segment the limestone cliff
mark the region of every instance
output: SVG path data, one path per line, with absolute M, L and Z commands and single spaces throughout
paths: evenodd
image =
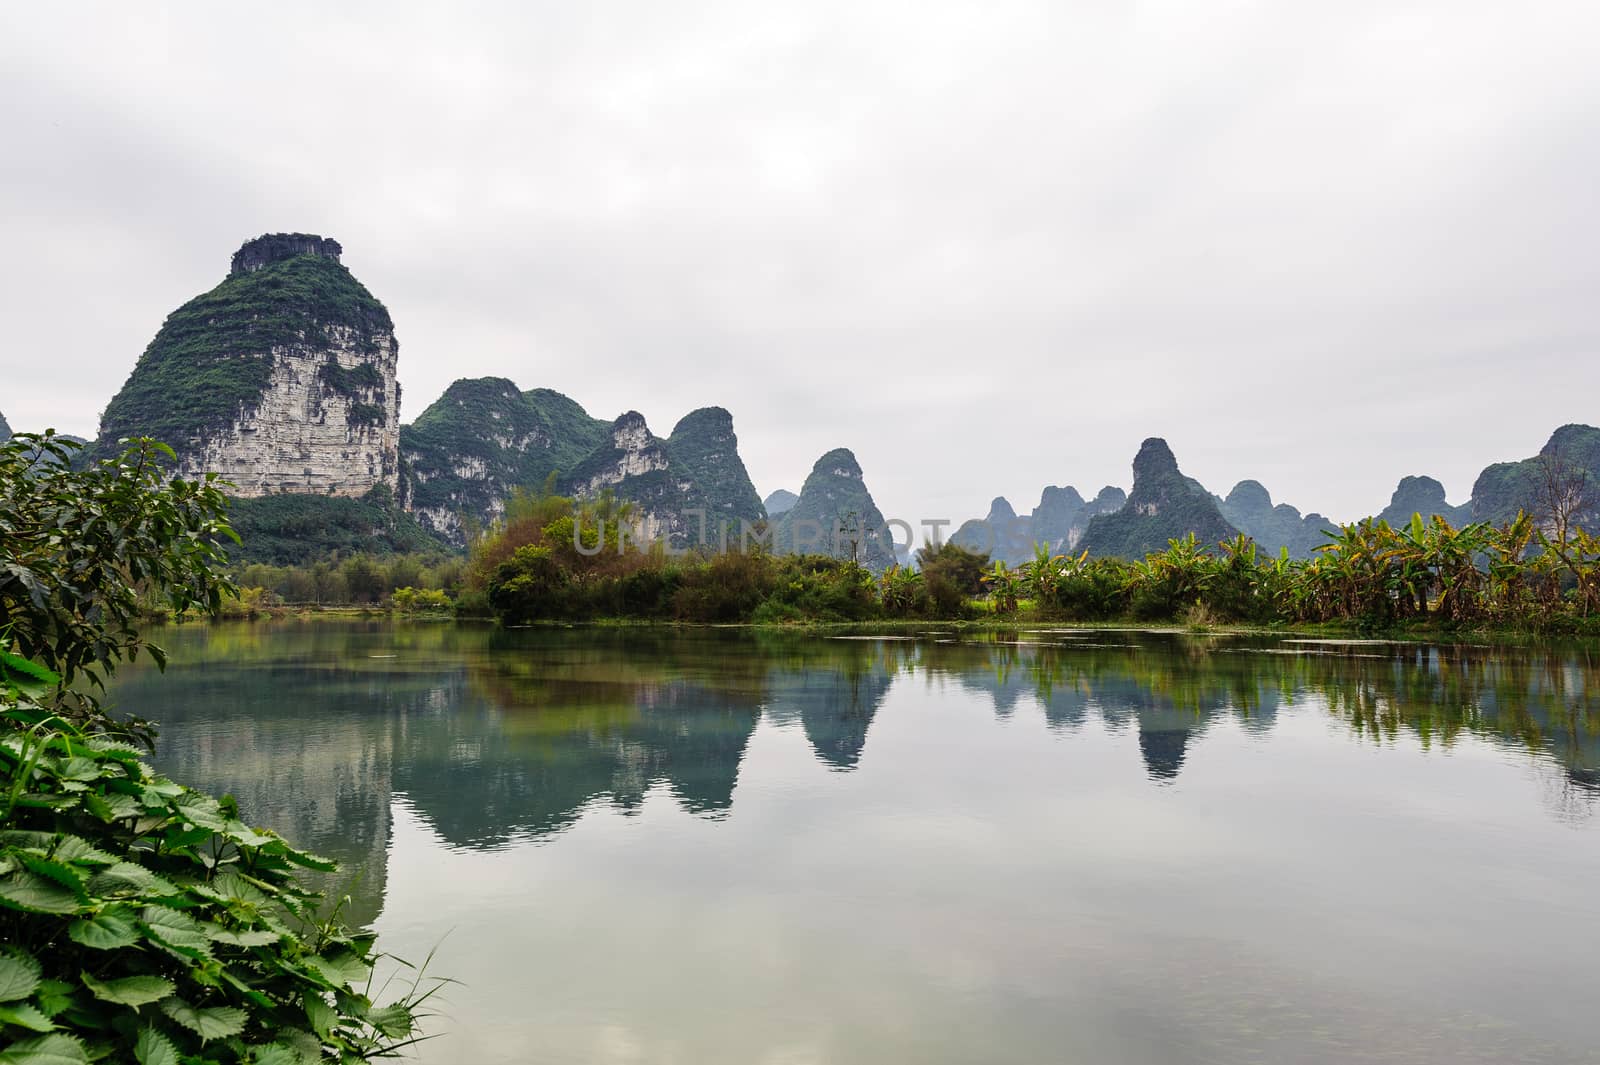
M 1237 534 L 1237 530 L 1224 519 L 1210 493 L 1180 471 L 1174 455 L 1164 440 L 1151 438 L 1144 441 L 1134 461 L 1134 486 L 1125 505 L 1115 513 L 1092 518 L 1080 546 L 1095 556 L 1117 556 L 1138 560 L 1150 552 L 1164 550 L 1170 541 L 1194 533 L 1202 544 L 1212 546 Z
M 840 447 L 821 456 L 803 486 L 796 504 L 773 524 L 775 549 L 792 553 L 815 553 L 847 558 L 853 555 L 871 570 L 881 571 L 896 562 L 890 533 L 866 485 L 860 465 L 851 451 Z
M 634 505 L 634 527 L 637 534 L 648 539 L 696 540 L 690 533 L 693 522 L 684 513 L 691 508 L 692 482 L 672 467 L 667 442 L 655 436 L 640 413 L 631 410 L 618 417 L 610 428 L 606 440 L 579 464 L 563 482 L 563 493 L 582 498 L 592 498 L 606 491 Z
M 505 378 L 458 379 L 411 424 L 402 427 L 400 439 L 412 507 L 421 524 L 457 543 L 464 542 L 463 521 L 487 525 L 503 515 L 505 502 L 517 487 L 540 491 L 548 478 L 568 473 L 606 439 L 607 423 L 590 417 L 578 403 L 548 388 L 524 392 Z
M 755 524 L 767 516 L 739 455 L 731 414 L 720 407 L 701 408 L 684 417 L 666 440 L 653 435 L 641 414 L 629 411 L 610 424 L 589 416 L 576 401 L 546 388 L 524 392 L 503 377 L 458 380 L 401 433 L 401 447 L 412 508 L 423 525 L 459 544 L 464 540 L 464 523 L 490 524 L 503 515 L 506 501 L 518 488 L 536 493 L 548 487 L 565 495 L 591 499 L 605 491 L 634 506 L 636 536 L 671 539 L 678 547 L 702 543 L 702 518 L 707 543 L 719 542 L 718 522 L 737 531 L 742 520 Z
M 688 483 L 691 504 L 706 509 L 709 521 L 737 529 L 741 522 L 752 525 L 767 519 L 768 514 L 738 453 L 732 415 L 722 407 L 708 407 L 692 411 L 678 422 L 667 441 L 668 461 Z
M 233 483 L 230 495 L 254 497 L 286 492 L 360 497 L 377 486 L 399 489 L 399 387 L 396 373 L 398 348 L 388 311 L 338 260 L 343 250 L 334 240 L 303 234 L 271 234 L 248 242 L 234 254 L 229 276 L 214 289 L 189 301 L 169 316 L 102 417 L 98 449 L 108 452 L 122 436 L 153 436 L 171 445 L 178 454 L 177 473 L 187 477 L 215 471 Z
M 8 441 L 14 433 L 2 413 L 0 413 L 0 443 Z

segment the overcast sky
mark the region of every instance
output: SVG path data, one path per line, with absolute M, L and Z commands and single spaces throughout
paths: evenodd
M 241 241 L 265 231 L 306 230 L 340 239 L 345 262 L 394 314 L 407 422 L 457 377 L 495 375 L 568 393 L 601 418 L 637 408 L 660 436 L 694 406 L 728 406 L 757 489 L 796 488 L 824 450 L 852 447 L 884 512 L 901 518 L 980 516 L 997 493 L 1026 513 L 1045 484 L 1125 485 L 1141 438 L 1166 436 L 1185 471 L 1217 491 L 1256 477 L 1280 500 L 1345 519 L 1380 509 L 1402 474 L 1431 473 L 1461 502 L 1482 465 L 1533 453 L 1562 422 L 1600 423 L 1600 6 L 1590 2 L 1057 2 L 1053 3 L 736 3 L 309 4 L 9 5 L 0 9 L 0 226 L 4 341 L 0 409 L 18 430 L 50 426 L 87 436 L 168 311 L 219 282 Z

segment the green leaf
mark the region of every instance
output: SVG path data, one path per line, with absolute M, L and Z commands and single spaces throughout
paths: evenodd
M 296 1050 L 279 1043 L 250 1047 L 250 1055 L 246 1060 L 253 1065 L 301 1065 L 302 1057 Z
M 146 907 L 141 915 L 141 924 L 152 939 L 178 953 L 191 957 L 211 957 L 210 941 L 200 922 L 182 913 L 162 907 Z
M 31 912 L 53 914 L 73 914 L 81 908 L 78 894 L 65 886 L 27 870 L 18 870 L 0 878 L 0 906 Z
M 288 1047 L 297 1053 L 299 1061 L 306 1065 L 317 1065 L 324 1060 L 322 1040 L 311 1033 L 296 1029 L 280 1029 L 278 1033 L 278 1043 Z
M 114 793 L 103 795 L 91 793 L 84 796 L 83 805 L 94 817 L 106 822 L 110 822 L 137 817 L 142 810 L 134 798 L 126 794 Z
M 73 994 L 75 989 L 72 985 L 58 980 L 48 979 L 41 982 L 35 998 L 39 1008 L 46 1016 L 54 1018 L 75 1005 Z
M 307 992 L 304 1000 L 305 1012 L 313 1030 L 317 1035 L 325 1039 L 338 1021 L 337 1011 L 319 995 Z
M 214 834 L 211 830 L 203 828 L 182 829 L 174 826 L 166 831 L 163 841 L 163 846 L 168 850 L 185 850 L 206 842 L 210 840 Z
M 395 1039 L 410 1035 L 414 1029 L 412 1010 L 402 1003 L 396 1003 L 388 1006 L 372 1010 L 367 1015 L 367 1021 L 384 1036 Z
M 97 761 L 87 757 L 75 756 L 66 760 L 58 770 L 59 775 L 62 779 L 83 782 L 92 782 L 104 775 L 105 771 Z
M 78 903 L 86 903 L 88 898 L 82 873 L 70 865 L 60 861 L 39 857 L 25 851 L 14 852 L 22 865 L 35 874 L 53 881 L 72 892 Z
M 88 890 L 97 896 L 145 896 L 168 897 L 181 894 L 181 890 L 169 882 L 139 865 L 129 862 L 119 862 L 95 875 L 88 883 Z
M 217 942 L 240 947 L 256 947 L 269 945 L 283 939 L 283 934 L 265 929 L 247 929 L 231 930 L 207 923 L 205 930 L 210 939 Z
M 101 981 L 84 971 L 79 975 L 85 987 L 96 997 L 102 1000 L 136 1008 L 168 997 L 174 992 L 174 985 L 169 981 L 160 977 L 148 975 L 139 975 L 105 981 Z
M 335 990 L 362 983 L 369 977 L 370 969 L 360 957 L 349 951 L 338 951 L 326 957 L 316 956 L 305 957 L 304 963 L 327 981 Z
M 242 1010 L 228 1007 L 198 1008 L 176 997 L 165 999 L 159 1006 L 168 1017 L 199 1035 L 203 1043 L 240 1034 L 243 1029 L 248 1015 Z
M 296 850 L 286 844 L 282 844 L 282 856 L 291 863 L 318 871 L 327 872 L 334 872 L 338 870 L 338 861 L 326 858 L 308 852 Z
M 224 902 L 244 904 L 259 908 L 269 907 L 271 901 L 268 896 L 242 875 L 232 872 L 225 872 L 218 875 L 211 883 L 204 885 L 197 885 L 192 889 L 195 893 Z
M 38 1009 L 29 1003 L 0 1005 L 0 1025 L 13 1025 L 37 1032 L 51 1032 L 57 1026 Z
M 240 846 L 258 848 L 279 842 L 279 838 L 274 834 L 260 832 L 237 820 L 230 820 L 225 823 L 225 832 L 231 840 Z
M 78 919 L 68 925 L 68 936 L 81 945 L 92 949 L 105 950 L 119 949 L 133 944 L 138 938 L 138 931 L 132 911 L 126 905 L 111 905 L 98 914 Z
M 94 752 L 124 763 L 137 763 L 144 753 L 137 745 L 103 736 L 95 736 L 86 740 L 84 746 Z
M 72 835 L 62 835 L 55 847 L 54 856 L 57 860 L 88 865 L 113 865 L 117 860 L 114 856 L 97 848 L 80 837 Z
M 0 1065 L 88 1065 L 88 1058 L 82 1044 L 75 1038 L 59 1034 L 51 1034 L 15 1043 L 8 1049 L 0 1052 Z
M 40 984 L 42 969 L 38 961 L 18 947 L 12 947 L 0 952 L 0 1002 L 10 1002 L 24 999 L 33 994 Z
M 12 688 L 29 698 L 40 698 L 46 695 L 61 682 L 61 678 L 46 668 L 20 656 L 0 650 L 0 688 Z
M 179 1056 L 174 1046 L 167 1036 L 149 1026 L 140 1031 L 134 1047 L 134 1056 L 138 1065 L 179 1065 Z
M 173 806 L 183 818 L 195 826 L 215 832 L 222 832 L 228 823 L 221 811 L 218 801 L 206 795 L 195 792 L 189 792 L 178 797 Z

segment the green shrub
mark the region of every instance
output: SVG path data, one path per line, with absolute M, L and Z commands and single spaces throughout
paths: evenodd
M 7 1064 L 68 1065 L 105 1059 L 150 1065 L 314 1062 L 361 1059 L 385 1054 L 415 1039 L 419 1005 L 431 994 L 414 983 L 406 999 L 378 1007 L 369 994 L 374 965 L 373 935 L 352 932 L 316 910 L 319 896 L 298 881 L 296 870 L 333 870 L 335 863 L 295 849 L 273 833 L 244 825 L 232 798 L 215 799 L 158 775 L 141 760 L 139 748 L 107 735 L 88 733 L 41 707 L 14 684 L 1 709 L 0 765 L 8 793 L 0 822 L 0 1017 Z M 15 680 L 49 685 L 57 679 L 16 656 L 0 653 L 0 661 Z
M 28 438 L 0 450 L 0 640 L 0 1061 L 7 1065 L 84 1065 L 95 1060 L 144 1065 L 283 1065 L 358 1061 L 391 1054 L 414 1040 L 420 1007 L 432 993 L 415 982 L 401 1000 L 379 1006 L 368 993 L 376 959 L 373 939 L 316 910 L 320 896 L 298 878 L 302 870 L 333 871 L 333 863 L 295 849 L 275 834 L 244 825 L 232 798 L 217 799 L 173 782 L 148 767 L 131 738 L 152 742 L 148 726 L 112 721 L 72 680 L 99 683 L 119 663 L 146 649 L 161 665 L 165 658 L 134 624 L 143 603 L 160 597 L 177 613 L 196 603 L 214 611 L 233 587 L 220 572 L 225 501 L 209 482 L 164 481 L 157 460 L 170 452 L 143 440 L 121 456 L 75 471 L 66 463 L 70 450 L 46 438 Z M 28 450 L 43 447 L 61 460 L 46 469 L 28 461 Z
M 392 602 L 396 609 L 406 613 L 448 612 L 452 607 L 452 602 L 447 594 L 437 589 L 418 589 L 410 587 L 402 587 L 393 591 Z
M 560 567 L 547 547 L 529 545 L 517 549 L 512 558 L 498 566 L 487 587 L 487 598 L 496 616 L 511 624 L 525 624 L 536 620 L 566 617 L 569 598 L 567 594 L 571 581 L 570 575 Z

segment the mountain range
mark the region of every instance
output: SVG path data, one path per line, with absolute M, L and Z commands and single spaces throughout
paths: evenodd
M 987 517 L 964 522 L 952 540 L 974 550 L 984 550 L 989 544 L 992 556 L 1014 565 L 1032 557 L 1035 543 L 1046 543 L 1052 552 L 1087 549 L 1091 554 L 1140 557 L 1192 532 L 1203 542 L 1214 543 L 1242 532 L 1270 555 L 1286 549 L 1292 557 L 1306 558 L 1339 526 L 1320 513 L 1303 514 L 1289 504 L 1275 504 L 1268 489 L 1255 479 L 1238 482 L 1224 498 L 1211 493 L 1197 481 L 1182 474 L 1165 440 L 1146 439 L 1133 463 L 1134 488 L 1123 503 L 1119 490 L 1107 488 L 1082 513 L 1093 512 L 1065 539 L 1043 532 L 1039 520 L 1043 504 L 1031 516 L 1018 517 L 1004 497 L 994 499 Z M 1402 478 L 1385 507 L 1373 516 L 1394 525 L 1408 523 L 1414 513 L 1429 519 L 1436 514 L 1456 526 L 1476 521 L 1500 523 L 1514 518 L 1519 510 L 1538 515 L 1541 492 L 1551 470 L 1560 470 L 1595 487 L 1586 504 L 1591 522 L 1600 508 L 1600 428 L 1573 424 L 1558 428 L 1538 454 L 1522 460 L 1492 464 L 1478 476 L 1469 501 L 1451 505 L 1441 482 L 1429 476 L 1413 475 Z M 1046 488 L 1045 499 L 1063 491 L 1076 500 L 1076 491 Z M 1096 508 L 1101 499 L 1118 502 L 1114 507 Z
M 500 518 L 514 493 L 552 491 L 585 499 L 607 494 L 630 505 L 636 537 L 664 538 L 680 546 L 767 538 L 780 551 L 820 550 L 857 557 L 877 571 L 898 560 L 855 454 L 841 447 L 820 456 L 798 494 L 782 488 L 761 499 L 742 461 L 731 412 L 712 405 L 689 412 L 662 438 L 633 410 L 606 421 L 563 394 L 494 377 L 460 378 L 410 422 L 402 424 L 397 342 L 390 312 L 343 266 L 339 242 L 312 234 L 268 234 L 241 245 L 221 282 L 170 314 L 106 409 L 91 454 L 108 454 L 120 436 L 155 435 L 175 448 L 179 475 L 218 472 L 231 482 L 236 526 L 247 532 L 244 558 L 302 562 L 334 550 L 410 551 L 429 544 L 458 547 Z M 1031 557 L 1035 549 L 1140 556 L 1190 532 L 1209 543 L 1244 532 L 1268 552 L 1307 556 L 1335 525 L 1328 518 L 1277 502 L 1261 482 L 1244 479 L 1219 496 L 1182 473 L 1168 444 L 1152 436 L 1134 458 L 1132 491 L 1107 485 L 1088 500 L 1073 486 L 1047 486 L 1032 512 L 1020 516 L 1004 497 L 995 497 L 985 517 L 964 522 L 951 537 L 956 543 L 1014 564 Z M 1553 464 L 1600 478 L 1600 428 L 1572 424 L 1558 429 L 1538 455 L 1485 468 L 1466 503 L 1450 504 L 1439 481 L 1420 475 L 1403 478 L 1379 516 L 1395 524 L 1435 513 L 1456 524 L 1471 520 L 1503 521 L 1534 504 Z M 0 440 L 11 432 L 0 416 Z
M 664 539 L 679 547 L 730 542 L 744 533 L 774 541 L 780 550 L 812 547 L 809 527 L 877 530 L 883 522 L 853 455 L 843 448 L 825 454 L 780 521 L 772 521 L 739 455 L 732 414 L 717 406 L 686 413 L 666 438 L 655 436 L 640 413 L 630 410 L 609 421 L 591 416 L 577 401 L 547 388 L 524 390 L 503 377 L 458 379 L 410 424 L 402 424 L 397 342 L 389 311 L 341 263 L 342 245 L 324 236 L 293 233 L 264 235 L 240 246 L 223 281 L 170 314 L 106 409 L 92 454 L 109 454 L 120 437 L 153 435 L 175 448 L 179 475 L 217 472 L 230 481 L 235 525 L 246 532 L 245 559 L 277 562 L 302 561 L 333 550 L 411 550 L 428 540 L 457 547 L 502 517 L 513 493 L 551 491 L 588 500 L 607 494 L 630 505 L 635 539 Z M 829 535 L 817 550 L 861 554 L 867 565 L 881 569 L 893 560 L 871 535 L 863 543 Z

